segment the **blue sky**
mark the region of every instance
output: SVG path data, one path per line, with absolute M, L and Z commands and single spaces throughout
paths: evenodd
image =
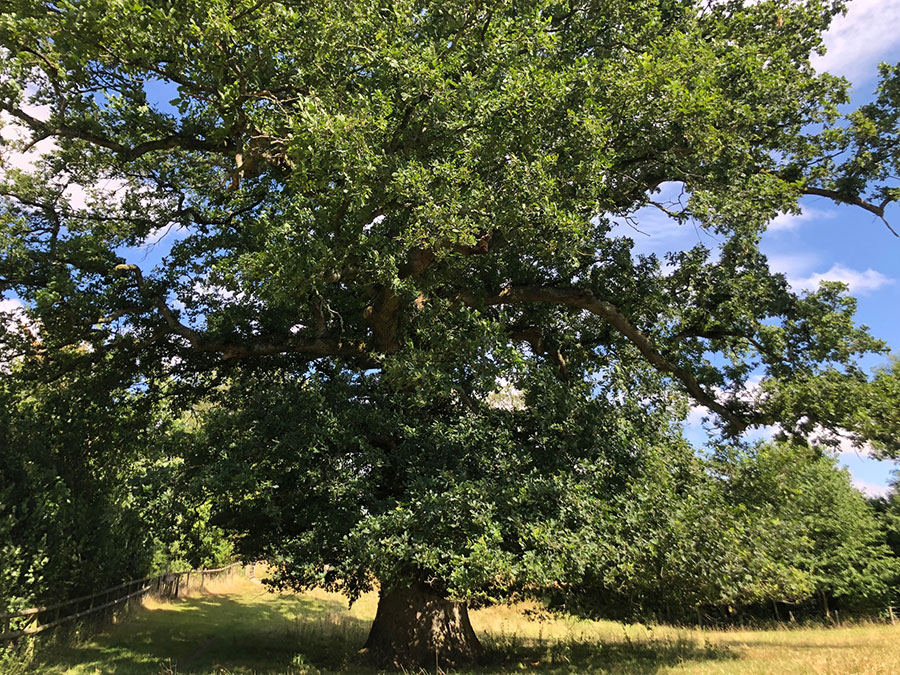
M 836 205 L 826 199 L 810 197 L 802 200 L 802 215 L 779 217 L 765 234 L 762 247 L 774 269 L 784 273 L 795 288 L 813 288 L 822 277 L 849 283 L 851 293 L 858 298 L 858 320 L 893 347 L 894 353 L 900 355 L 900 241 L 874 216 L 857 208 Z M 879 61 L 900 62 L 900 0 L 851 0 L 848 15 L 837 19 L 826 36 L 827 53 L 814 62 L 818 69 L 847 77 L 853 84 L 853 107 L 870 100 L 877 81 L 877 65 Z M 699 241 L 714 249 L 716 241 L 690 225 L 676 226 L 659 211 L 651 208 L 635 215 L 645 235 L 629 230 L 629 234 L 636 240 L 636 252 L 660 252 L 690 248 Z M 840 453 L 840 461 L 852 471 L 857 486 L 871 494 L 884 494 L 897 463 L 877 461 L 848 445 Z M 127 252 L 131 261 L 153 265 L 172 242 Z M 694 443 L 701 445 L 707 436 L 700 422 L 702 411 L 698 410 L 689 420 L 685 432 Z M 170 95 L 162 83 L 153 83 L 148 93 L 163 104 Z M 893 205 L 886 216 L 900 231 L 900 205 Z M 8 165 L 23 166 L 34 158 L 14 155 L 5 157 Z M 680 188 L 669 185 L 657 199 L 674 198 Z M 0 310 L 13 308 L 18 301 L 0 298 Z M 867 367 L 877 367 L 884 359 L 869 359 Z M 75 190 L 73 203 L 83 198 Z M 3 133 L 6 137 L 12 132 L 8 127 Z
M 857 299 L 859 323 L 869 326 L 874 335 L 888 342 L 896 355 L 900 355 L 900 242 L 878 218 L 858 208 L 838 205 L 824 198 L 806 197 L 801 200 L 802 216 L 779 216 L 764 235 L 762 248 L 774 270 L 784 273 L 795 289 L 814 288 L 821 278 L 846 282 Z M 846 16 L 837 18 L 825 38 L 828 52 L 814 61 L 817 69 L 846 77 L 853 84 L 851 109 L 871 100 L 877 81 L 877 63 L 900 63 L 900 0 L 852 0 Z M 643 234 L 628 230 L 636 243 L 636 251 L 645 253 L 687 249 L 701 242 L 713 249 L 717 240 L 689 225 L 677 226 L 656 208 L 649 207 L 635 215 Z M 898 462 L 876 460 L 847 443 L 842 446 L 838 461 L 851 471 L 856 486 L 872 495 L 885 494 Z M 695 445 L 702 445 L 708 437 L 701 424 L 702 410 L 697 409 L 688 420 L 685 433 Z M 681 186 L 667 185 L 656 199 L 660 201 L 677 198 Z M 900 231 L 900 204 L 893 204 L 886 215 L 894 227 Z M 883 364 L 886 359 L 873 357 L 864 363 L 869 369 Z
M 802 200 L 804 217 L 789 219 L 767 232 L 762 247 L 772 265 L 802 285 L 808 285 L 819 276 L 847 282 L 853 295 L 858 298 L 858 321 L 870 327 L 874 335 L 887 341 L 895 355 L 900 355 L 900 242 L 878 218 L 858 208 L 836 205 L 823 198 L 807 197 Z M 827 53 L 816 61 L 816 68 L 849 78 L 853 85 L 851 106 L 855 107 L 870 100 L 877 83 L 877 63 L 900 63 L 900 0 L 856 0 L 850 3 L 847 15 L 837 19 L 826 36 Z M 898 463 L 875 460 L 845 443 L 840 456 L 840 462 L 850 470 L 857 486 L 870 494 L 884 494 Z M 900 204 L 893 204 L 886 215 L 893 226 L 900 231 Z M 879 365 L 877 360 L 870 360 L 867 366 Z

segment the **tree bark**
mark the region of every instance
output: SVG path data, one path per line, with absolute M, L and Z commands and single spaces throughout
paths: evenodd
M 474 663 L 482 655 L 483 649 L 471 625 L 466 604 L 447 599 L 420 581 L 407 586 L 396 587 L 381 593 L 375 619 L 363 651 L 364 658 L 378 666 L 408 669 L 427 668 Z
M 831 613 L 829 607 L 828 600 L 824 589 L 819 588 L 819 592 L 825 617 L 829 620 L 831 619 Z

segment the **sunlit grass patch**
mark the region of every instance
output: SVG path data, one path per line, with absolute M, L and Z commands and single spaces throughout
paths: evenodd
M 358 664 L 357 653 L 364 642 L 377 605 L 376 594 L 365 595 L 349 609 L 346 597 L 318 590 L 299 594 L 275 593 L 243 577 L 235 577 L 170 603 L 150 600 L 124 620 L 78 645 L 54 647 L 39 656 L 32 670 L 52 674 L 73 673 L 160 674 L 215 673 L 219 675 L 262 673 L 375 673 Z M 532 671 L 547 673 L 719 673 L 726 674 L 787 673 L 900 673 L 900 628 L 875 624 L 832 628 L 803 628 L 762 631 L 736 630 L 708 630 L 584 620 L 548 614 L 532 603 L 488 608 L 472 612 L 472 622 L 488 651 L 485 664 L 456 673 L 513 673 Z M 439 660 L 428 672 L 447 672 Z

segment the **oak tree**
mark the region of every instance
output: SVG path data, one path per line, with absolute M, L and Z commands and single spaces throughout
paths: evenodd
M 226 507 L 256 523 L 246 531 L 246 550 L 266 551 L 286 583 L 344 587 L 352 594 L 379 582 L 383 600 L 368 643 L 374 658 L 406 664 L 473 657 L 479 651 L 464 604 L 549 587 L 575 566 L 590 564 L 583 513 L 644 449 L 664 443 L 688 398 L 708 409 L 726 436 L 776 421 L 788 436 L 836 426 L 896 453 L 896 436 L 874 428 L 864 410 L 869 383 L 856 358 L 886 348 L 853 323 L 853 301 L 836 285 L 798 296 L 758 250 L 761 233 L 778 212 L 796 212 L 801 195 L 816 195 L 859 207 L 882 219 L 897 196 L 900 69 L 884 66 L 877 99 L 846 117 L 847 81 L 816 72 L 809 62 L 840 1 L 575 0 L 339 2 L 231 0 L 6 0 L 0 10 L 0 104 L 11 151 L 42 150 L 28 171 L 8 165 L 0 182 L 0 290 L 21 300 L 23 309 L 2 323 L 4 355 L 49 377 L 119 366 L 125 389 L 152 392 L 173 381 L 183 398 L 215 400 L 199 438 L 211 473 L 242 457 L 243 498 L 229 490 Z M 665 257 L 631 255 L 633 240 L 617 225 L 648 205 L 666 213 L 673 227 L 701 227 L 722 241 L 714 253 L 701 246 Z M 658 201 L 659 188 L 681 183 L 686 197 L 675 206 Z M 497 390 L 514 391 L 515 405 L 496 406 Z

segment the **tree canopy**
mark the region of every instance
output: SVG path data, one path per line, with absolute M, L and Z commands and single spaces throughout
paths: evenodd
M 415 581 L 441 596 L 485 603 L 514 591 L 547 588 L 589 561 L 599 533 L 590 519 L 658 449 L 682 445 L 677 429 L 690 400 L 709 409 L 726 438 L 755 425 L 777 424 L 786 439 L 834 428 L 889 455 L 898 453 L 895 406 L 871 405 L 873 390 L 896 396 L 896 370 L 870 380 L 858 357 L 888 348 L 853 321 L 855 304 L 839 283 L 796 294 L 759 251 L 760 235 L 778 212 L 796 212 L 801 195 L 816 195 L 859 207 L 885 220 L 898 192 L 900 68 L 884 65 L 875 101 L 845 116 L 848 83 L 809 65 L 840 2 L 652 0 L 341 3 L 165 0 L 10 0 L 0 13 L 0 110 L 19 136 L 12 149 L 44 148 L 31 171 L 7 168 L 0 182 L 0 289 L 24 305 L 1 323 L 3 355 L 21 377 L 47 382 L 88 372 L 105 373 L 128 395 L 166 397 L 196 411 L 202 423 L 185 442 L 246 548 L 276 561 L 285 583 L 336 585 L 356 594 L 379 579 L 383 591 Z M 719 236 L 720 247 L 637 257 L 619 224 L 647 205 L 664 211 L 674 227 L 700 227 Z M 675 207 L 655 198 L 668 183 L 682 184 L 685 198 Z M 515 392 L 509 405 L 497 405 L 497 391 Z M 159 241 L 153 263 L 140 249 Z

